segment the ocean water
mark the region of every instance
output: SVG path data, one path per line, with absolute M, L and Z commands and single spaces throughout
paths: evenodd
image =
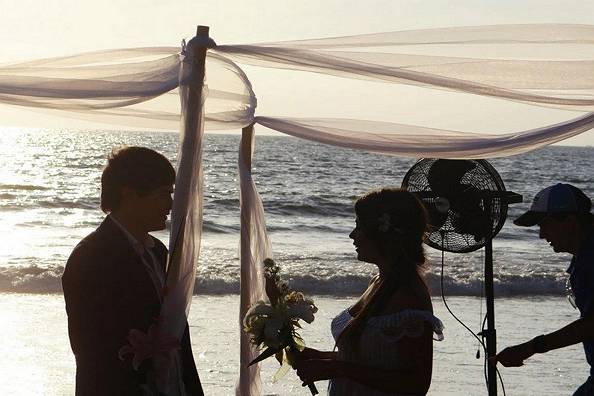
M 67 257 L 76 243 L 100 224 L 104 215 L 99 209 L 99 179 L 107 155 L 113 147 L 124 145 L 144 145 L 162 152 L 175 163 L 178 134 L 165 133 L 23 130 L 15 128 L 0 132 L 0 236 L 4 246 L 0 251 L 0 292 L 39 293 L 61 293 L 60 278 Z M 400 186 L 403 178 L 416 159 L 386 156 L 332 147 L 284 136 L 257 136 L 253 170 L 256 183 L 264 203 L 269 231 L 275 256 L 294 287 L 316 295 L 355 295 L 364 288 L 376 268 L 356 261 L 353 247 L 348 235 L 354 224 L 353 201 L 367 190 L 384 186 Z M 494 241 L 495 292 L 499 296 L 517 296 L 560 295 L 564 293 L 568 257 L 555 254 L 544 241 L 538 240 L 537 230 L 515 227 L 510 221 L 527 208 L 532 197 L 543 186 L 560 181 L 571 182 L 594 197 L 594 147 L 548 147 L 524 155 L 492 160 L 508 189 L 523 195 L 525 203 L 510 206 L 507 223 Z M 237 160 L 240 136 L 236 135 L 207 135 L 205 145 L 205 165 L 204 236 L 194 294 L 216 294 L 237 293 L 239 286 L 238 256 L 239 202 Z M 468 254 L 444 254 L 444 286 L 447 295 L 480 295 L 484 260 L 482 250 Z M 427 246 L 429 261 L 427 277 L 432 290 L 439 291 L 441 253 Z M 168 235 L 166 231 L 155 234 L 167 244 Z
M 0 357 L 0 395 L 68 395 L 74 392 L 74 362 L 68 342 L 60 278 L 66 258 L 76 243 L 99 224 L 104 216 L 99 208 L 99 179 L 107 154 L 116 145 L 144 145 L 157 149 L 175 162 L 178 135 L 166 133 L 54 131 L 7 129 L 0 132 L 0 238 L 4 241 L 0 254 Z M 331 318 L 354 301 L 376 269 L 357 261 L 348 234 L 354 225 L 353 202 L 362 192 L 382 186 L 398 186 L 415 159 L 391 157 L 330 147 L 288 137 L 257 136 L 253 173 L 265 207 L 274 253 L 292 287 L 313 294 L 320 309 L 313 324 L 302 329 L 307 345 L 321 349 L 333 348 L 329 329 Z M 239 367 L 238 285 L 239 197 L 236 165 L 239 135 L 207 135 L 205 147 L 205 183 L 204 236 L 190 318 L 194 354 L 207 395 L 232 395 Z M 537 230 L 514 227 L 509 220 L 494 241 L 494 263 L 498 344 L 501 348 L 556 329 L 578 317 L 564 295 L 568 256 L 554 254 L 545 242 L 538 240 Z M 593 197 L 594 148 L 549 147 L 528 154 L 491 161 L 509 189 L 525 196 L 524 203 L 510 206 L 509 217 L 514 218 L 529 206 L 530 199 L 541 187 L 559 181 L 571 182 Z M 477 343 L 446 311 L 440 298 L 434 298 L 435 311 L 445 324 L 445 341 L 435 344 L 433 381 L 429 395 L 485 395 L 482 358 L 476 360 Z M 568 395 L 587 377 L 588 367 L 579 344 L 559 351 L 533 357 L 520 369 L 501 369 L 508 395 Z M 444 291 L 453 310 L 471 329 L 478 330 L 485 311 L 481 292 L 484 257 L 481 251 L 468 254 L 444 254 Z M 308 395 L 292 372 L 277 383 L 270 382 L 277 363 L 272 360 L 263 363 L 262 377 L 265 395 Z M 434 295 L 439 295 L 441 253 L 427 247 L 429 267 L 427 276 Z M 155 234 L 167 243 L 167 231 Z M 325 383 L 317 385 L 324 395 Z

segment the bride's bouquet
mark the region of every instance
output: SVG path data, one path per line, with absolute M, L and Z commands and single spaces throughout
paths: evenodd
M 252 365 L 274 355 L 281 366 L 272 379 L 277 380 L 284 376 L 293 365 L 295 355 L 305 349 L 305 343 L 296 330 L 301 328 L 299 319 L 309 323 L 313 322 L 317 308 L 312 300 L 305 297 L 303 293 L 291 290 L 286 282 L 282 281 L 279 274 L 281 268 L 271 259 L 265 259 L 264 263 L 266 286 L 266 292 L 270 302 L 259 301 L 250 308 L 243 319 L 244 331 L 250 334 L 252 343 L 265 350 L 248 365 Z M 313 383 L 308 385 L 313 395 L 319 393 Z

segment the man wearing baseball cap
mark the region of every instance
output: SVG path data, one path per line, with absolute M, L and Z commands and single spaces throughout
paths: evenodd
M 591 366 L 589 378 L 573 395 L 594 395 L 594 216 L 591 212 L 592 201 L 579 189 L 572 185 L 560 183 L 543 189 L 536 195 L 529 210 L 514 221 L 515 225 L 529 227 L 537 225 L 541 228 L 539 237 L 546 240 L 557 253 L 571 253 L 573 257 L 568 269 L 571 292 L 570 301 L 580 310 L 580 318 L 559 330 L 545 335 L 540 335 L 525 343 L 506 348 L 492 359 L 492 363 L 499 362 L 507 367 L 515 367 L 523 365 L 523 361 L 536 353 L 543 353 L 578 343 L 583 343 L 587 361 Z

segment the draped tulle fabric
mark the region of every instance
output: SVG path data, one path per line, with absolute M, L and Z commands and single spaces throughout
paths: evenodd
M 180 143 L 178 151 L 178 166 L 176 175 L 174 199 L 171 216 L 171 230 L 169 246 L 170 254 L 166 279 L 167 293 L 162 307 L 161 315 L 175 335 L 180 339 L 184 331 L 195 280 L 195 261 L 199 254 L 202 228 L 202 211 L 203 171 L 202 164 L 204 125 L 204 105 L 208 93 L 202 82 L 201 72 L 193 60 L 193 53 L 185 55 L 180 72 L 180 98 L 182 110 L 180 128 Z
M 342 119 L 298 119 L 262 117 L 256 117 L 256 122 L 273 130 L 280 130 L 289 135 L 326 144 L 348 148 L 393 155 L 417 157 L 419 153 L 430 153 L 433 158 L 493 158 L 513 155 L 522 153 L 575 136 L 594 127 L 594 113 L 586 113 L 586 115 L 561 123 L 518 133 L 490 134 L 467 133 L 384 122 Z M 361 130 L 374 131 L 363 135 Z M 392 132 L 398 130 L 398 135 Z
M 250 306 L 256 302 L 267 299 L 265 292 L 265 281 L 262 262 L 267 258 L 272 258 L 272 249 L 266 231 L 265 215 L 261 199 L 257 191 L 251 172 L 251 167 L 254 144 L 253 126 L 247 126 L 243 131 L 238 164 L 240 179 L 241 249 L 241 288 L 239 325 L 242 329 L 242 320 Z M 258 350 L 250 341 L 248 333 L 240 331 L 240 348 L 241 352 L 240 367 L 240 377 L 236 387 L 236 396 L 260 395 L 259 363 L 247 368 L 247 364 L 258 356 Z
M 262 45 L 317 49 L 360 48 L 413 45 L 460 44 L 493 44 L 502 43 L 541 44 L 560 43 L 583 44 L 594 44 L 594 25 L 566 24 L 510 24 L 508 25 L 491 25 L 467 26 L 387 32 L 338 37 L 267 43 Z
M 563 88 L 564 92 L 547 94 L 517 89 L 510 89 L 505 86 L 513 86 L 513 80 L 508 79 L 500 86 L 486 83 L 494 78 L 489 74 L 483 75 L 480 70 L 482 61 L 478 59 L 460 59 L 449 64 L 439 59 L 426 59 L 430 71 L 424 71 L 420 68 L 400 66 L 399 58 L 391 59 L 390 55 L 386 56 L 351 53 L 327 53 L 318 51 L 287 48 L 265 47 L 244 45 L 229 47 L 218 47 L 217 50 L 231 56 L 237 61 L 267 67 L 285 68 L 294 70 L 307 71 L 350 78 L 365 79 L 443 89 L 465 93 L 511 100 L 530 104 L 543 105 L 572 110 L 594 110 L 594 98 L 591 91 L 592 87 L 582 88 L 588 90 L 575 97 L 565 97 L 572 92 Z M 507 69 L 514 69 L 514 78 L 522 79 L 522 73 L 529 73 L 533 74 L 538 65 L 532 65 L 527 61 L 523 65 L 507 63 Z M 448 75 L 448 71 L 455 67 L 455 62 L 466 63 L 467 76 L 449 72 L 453 77 Z M 580 65 L 572 64 L 566 72 L 574 74 L 586 71 L 591 62 L 585 62 Z M 541 63 L 540 71 L 546 74 L 560 71 Z M 550 86 L 540 79 L 536 83 L 545 87 Z M 469 81 L 460 77 L 475 78 Z M 357 60 L 357 58 L 369 58 L 364 61 Z M 372 63 L 374 57 L 381 58 Z
M 33 61 L 0 65 L 0 103 L 48 109 L 58 114 L 98 122 L 143 128 L 148 127 L 155 129 L 177 129 L 180 121 L 180 105 L 178 91 L 181 60 L 179 47 L 154 47 L 99 51 L 66 57 L 44 59 Z M 228 129 L 239 128 L 252 122 L 256 105 L 256 100 L 249 81 L 242 70 L 230 60 L 214 53 L 209 53 L 205 66 L 208 71 L 209 99 L 206 105 L 206 125 L 208 129 Z
M 245 74 L 233 61 L 265 67 L 306 71 L 342 77 L 411 85 L 516 101 L 529 104 L 581 111 L 594 111 L 594 25 L 539 24 L 462 27 L 381 33 L 355 36 L 250 45 L 223 45 L 208 53 L 207 60 L 209 99 L 206 103 L 205 129 L 236 129 L 268 118 L 255 118 L 256 97 Z M 180 111 L 177 95 L 172 95 L 178 86 L 179 55 L 177 47 L 157 47 L 100 51 L 79 55 L 0 65 L 0 103 L 48 109 L 93 121 L 140 127 L 177 129 Z M 427 134 L 427 128 L 421 125 L 404 126 L 394 123 L 388 131 L 386 123 L 359 122 L 360 130 L 348 129 L 354 147 L 359 140 L 372 139 L 375 134 L 390 134 L 394 144 L 409 145 L 411 134 Z M 550 130 L 547 142 L 535 137 L 532 148 L 529 140 L 523 143 L 528 150 L 568 137 L 567 125 L 561 124 Z M 270 114 L 264 116 L 282 120 L 277 123 L 267 122 L 267 126 L 284 133 L 295 134 L 298 123 Z M 440 151 L 425 149 L 406 153 L 411 156 L 438 156 Z M 457 137 L 435 128 L 433 133 L 446 144 Z M 317 119 L 315 123 L 324 129 L 334 129 L 336 120 Z M 468 145 L 483 144 L 473 141 L 473 134 L 465 134 Z M 519 130 L 514 135 L 533 136 L 532 131 Z M 479 126 L 469 124 L 467 130 L 481 132 Z M 312 130 L 306 127 L 299 135 L 309 136 Z M 581 125 L 574 133 L 583 131 Z M 496 152 L 491 155 L 509 155 Z
M 163 326 L 166 332 L 181 340 L 185 329 L 196 277 L 196 263 L 200 250 L 202 228 L 203 170 L 202 165 L 204 126 L 204 106 L 208 93 L 203 84 L 204 65 L 196 64 L 193 52 L 194 48 L 188 48 L 187 53 L 183 54 L 179 77 L 179 88 L 181 106 L 180 141 L 178 152 L 178 166 L 176 175 L 174 199 L 171 216 L 171 231 L 169 245 L 169 259 L 167 271 L 166 290 L 161 309 L 159 324 Z M 175 366 L 162 366 L 161 371 L 168 370 L 173 385 L 181 382 L 182 372 L 179 353 L 172 362 Z M 165 395 L 168 389 L 160 389 Z M 171 385 L 169 389 L 177 389 Z M 156 373 L 162 375 L 166 373 Z
M 380 33 L 343 37 L 250 45 L 223 45 L 207 52 L 206 77 L 199 106 L 188 106 L 188 88 L 200 72 L 177 47 L 136 48 L 100 51 L 71 56 L 0 64 L 0 104 L 31 107 L 41 111 L 98 122 L 132 127 L 175 130 L 181 124 L 178 173 L 172 218 L 171 245 L 172 256 L 167 283 L 169 291 L 163 307 L 162 317 L 171 333 L 182 335 L 194 285 L 195 268 L 200 246 L 202 214 L 202 142 L 204 129 L 236 129 L 258 124 L 289 135 L 343 147 L 411 157 L 484 158 L 506 156 L 529 151 L 576 135 L 594 127 L 594 25 L 541 24 L 461 27 Z M 409 85 L 435 90 L 445 90 L 461 95 L 477 95 L 527 104 L 583 112 L 554 125 L 496 134 L 481 133 L 481 125 L 469 121 L 465 132 L 373 120 L 322 118 L 313 118 L 307 114 L 291 118 L 270 114 L 255 115 L 257 101 L 248 78 L 236 62 L 268 68 L 295 70 L 345 78 Z M 251 304 L 264 297 L 261 261 L 271 254 L 263 208 L 250 171 L 253 132 L 244 133 L 239 164 L 241 191 L 241 259 L 242 281 L 241 314 Z M 240 380 L 236 389 L 237 395 L 257 395 L 260 391 L 258 365 L 247 370 L 246 365 L 256 354 L 242 333 Z M 364 99 L 357 106 L 370 106 Z M 308 78 L 302 72 L 297 78 Z

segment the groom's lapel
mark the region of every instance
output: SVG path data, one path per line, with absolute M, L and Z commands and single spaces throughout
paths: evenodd
M 113 275 L 115 277 L 122 273 L 128 273 L 132 277 L 130 287 L 134 285 L 143 289 L 139 291 L 140 295 L 145 294 L 149 289 L 155 300 L 160 301 L 160 297 L 154 288 L 153 282 L 142 259 L 135 251 L 124 232 L 107 216 L 96 231 L 101 235 L 105 242 L 107 247 L 117 259 L 117 266 L 126 266 L 129 268 L 113 268 Z
M 97 229 L 97 231 L 105 242 L 108 249 L 113 253 L 117 253 L 122 258 L 131 259 L 137 256 L 131 244 L 130 244 L 122 230 L 107 216 Z

